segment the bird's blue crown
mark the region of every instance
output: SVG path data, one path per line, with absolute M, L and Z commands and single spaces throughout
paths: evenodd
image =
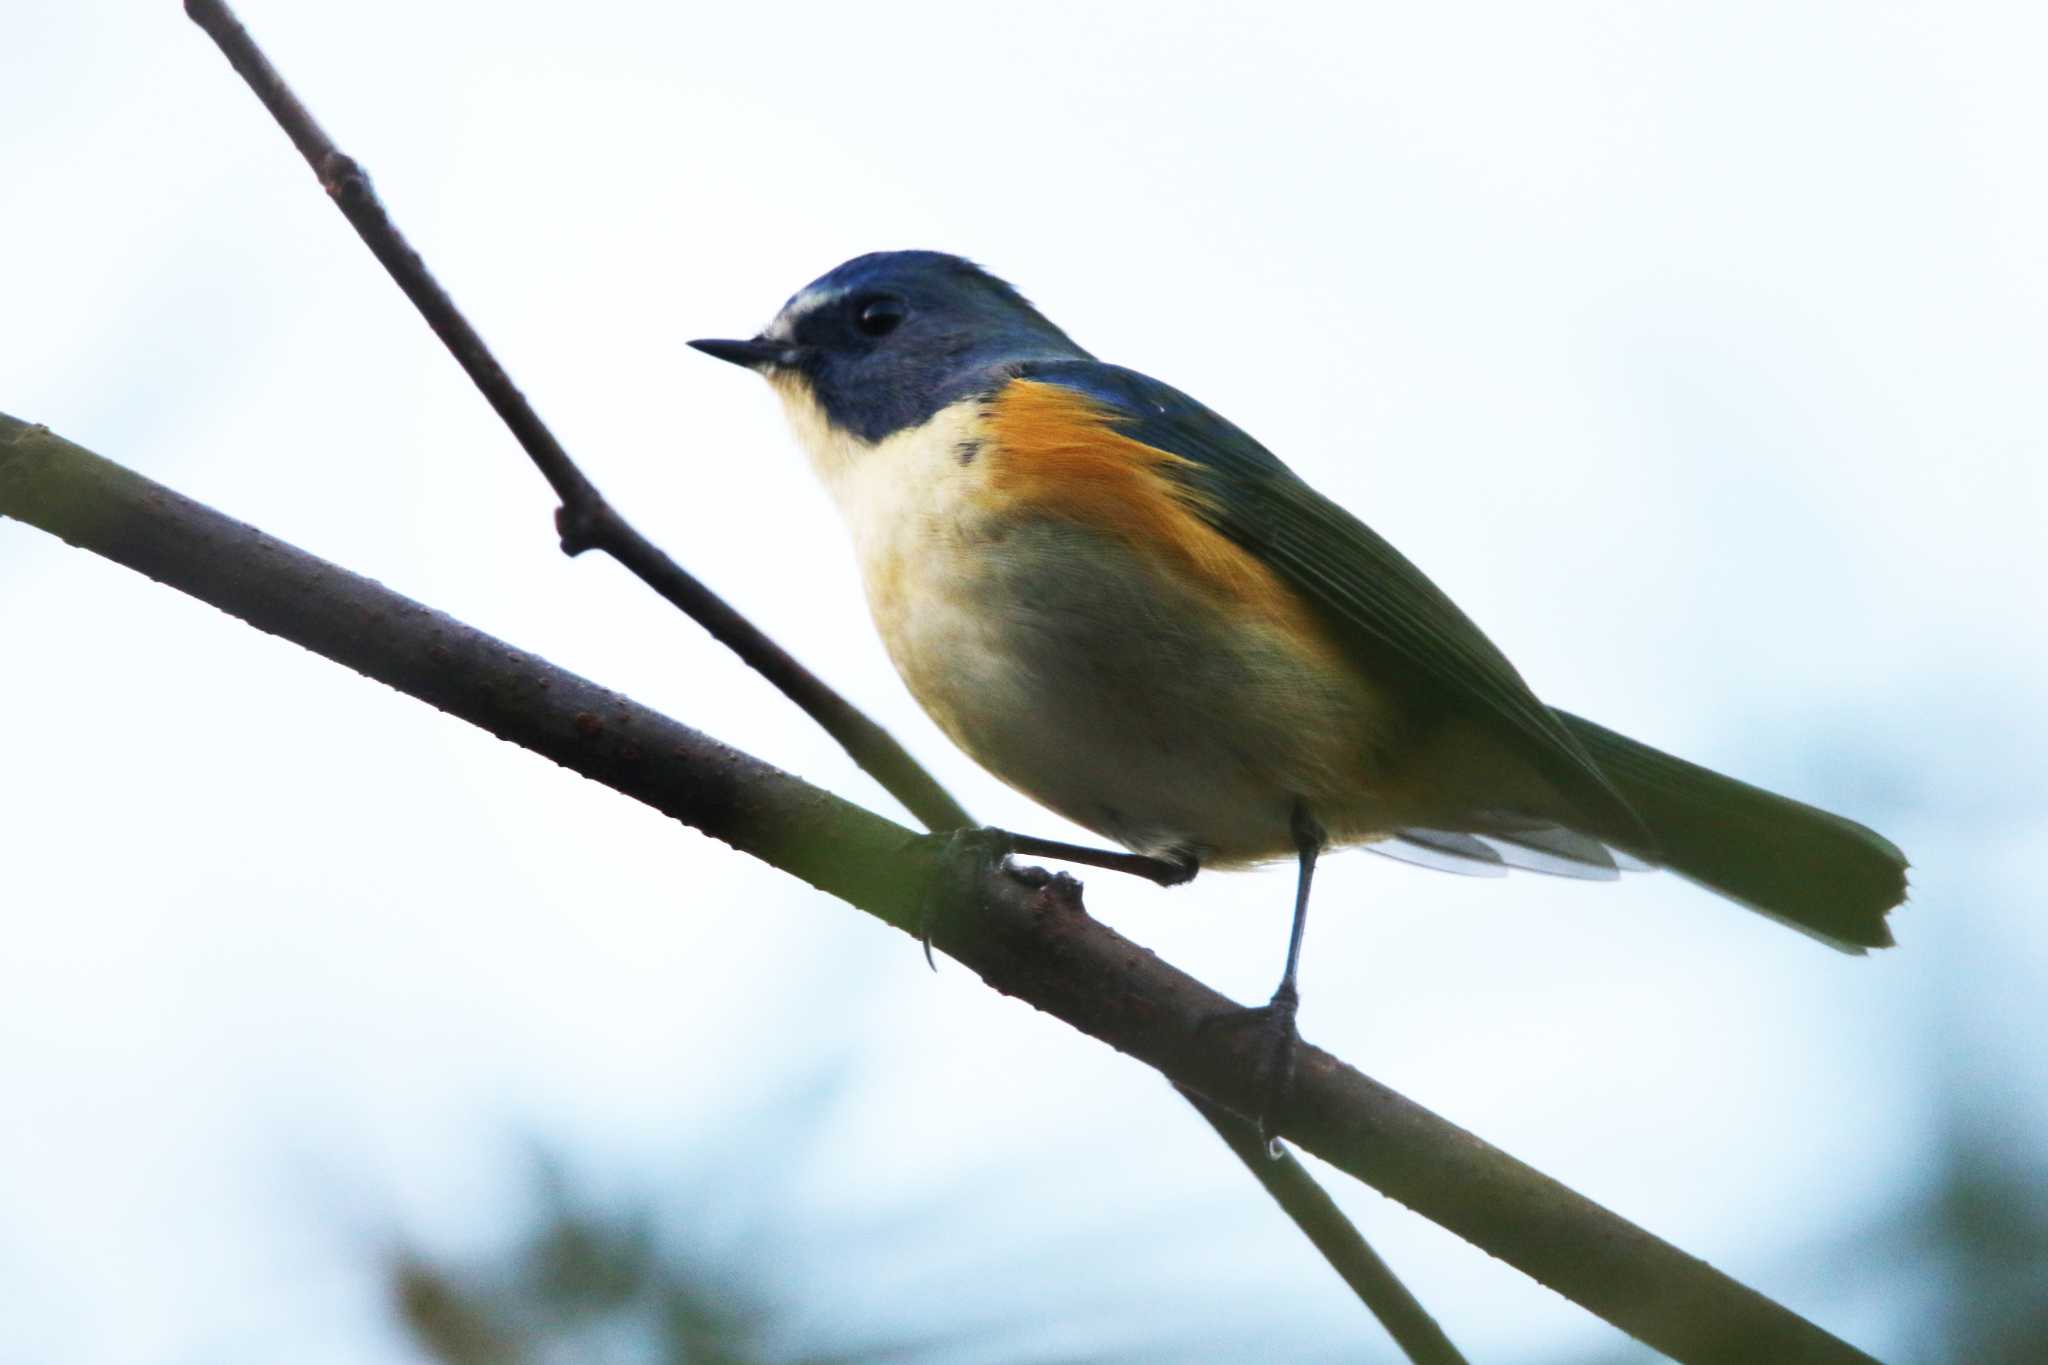
M 951 403 L 993 386 L 1010 367 L 1034 360 L 1086 359 L 1089 355 L 1007 283 L 961 257 L 933 251 L 872 252 L 842 264 L 793 296 L 764 335 L 789 346 L 790 368 L 804 377 L 831 424 L 871 442 L 920 423 Z

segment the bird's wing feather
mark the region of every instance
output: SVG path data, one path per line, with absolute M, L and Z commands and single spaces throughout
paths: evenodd
M 1498 851 L 1471 835 L 1461 833 L 1418 829 L 1404 831 L 1367 845 L 1367 850 L 1395 860 L 1434 870 L 1475 877 L 1499 877 L 1507 875 L 1508 867 Z
M 1419 708 L 1476 716 L 1512 742 L 1604 835 L 1647 850 L 1651 842 L 1640 821 L 1582 745 L 1528 687 L 1503 655 L 1446 595 L 1386 540 L 1309 486 L 1248 434 L 1178 390 L 1136 372 L 1089 360 L 1031 362 L 1012 377 L 1065 386 L 1094 399 L 1123 434 L 1186 461 L 1193 504 L 1220 532 L 1266 562 L 1332 622 L 1349 647 L 1380 668 L 1382 682 L 1404 692 Z

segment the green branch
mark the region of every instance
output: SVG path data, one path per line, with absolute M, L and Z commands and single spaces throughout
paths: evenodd
M 1000 868 L 943 859 L 945 840 L 915 833 L 584 679 L 218 513 L 38 428 L 0 415 L 0 514 L 31 523 L 334 660 L 657 809 L 914 935 L 928 903 L 942 907 L 933 941 L 993 986 L 1156 1068 L 1171 1080 L 1242 1115 L 1258 1102 L 1254 1058 L 1240 1040 L 1200 1025 L 1234 1003 L 1088 917 L 1072 879 L 1031 880 Z M 1870 1358 L 1759 1294 L 1312 1047 L 1304 1049 L 1289 1100 L 1276 1119 L 1280 1133 L 1681 1362 L 1867 1362 Z

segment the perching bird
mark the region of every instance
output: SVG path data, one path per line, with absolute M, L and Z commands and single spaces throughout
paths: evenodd
M 854 258 L 797 293 L 758 337 L 690 344 L 766 377 L 850 527 L 875 623 L 908 688 L 952 740 L 1002 780 L 1081 826 L 1188 873 L 1296 856 L 1300 874 L 1284 979 L 1260 1017 L 1271 1037 L 1262 1059 L 1269 1112 L 1285 1091 L 1295 1045 L 1296 973 L 1311 875 L 1324 845 L 1364 845 L 1414 861 L 1484 872 L 1512 866 L 1603 880 L 1631 861 L 1665 867 L 1730 899 L 1850 952 L 1891 944 L 1884 915 L 1905 897 L 1905 859 L 1893 844 L 1857 823 L 1697 767 L 1543 703 L 1483 633 L 1403 555 L 1224 418 L 1164 383 L 1093 358 L 1007 284 L 958 256 L 910 250 Z

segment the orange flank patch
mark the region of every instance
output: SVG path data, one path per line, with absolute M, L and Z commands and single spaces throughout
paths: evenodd
M 1122 434 L 1096 400 L 1061 385 L 1016 379 L 997 394 L 987 409 L 987 426 L 995 450 L 988 472 L 990 501 L 1063 519 L 1115 534 L 1141 554 L 1159 560 L 1168 571 L 1204 584 L 1218 597 L 1294 633 L 1321 641 L 1323 633 L 1298 595 L 1265 564 L 1213 528 L 1199 513 L 1203 495 L 1175 475 L 1194 463 Z

